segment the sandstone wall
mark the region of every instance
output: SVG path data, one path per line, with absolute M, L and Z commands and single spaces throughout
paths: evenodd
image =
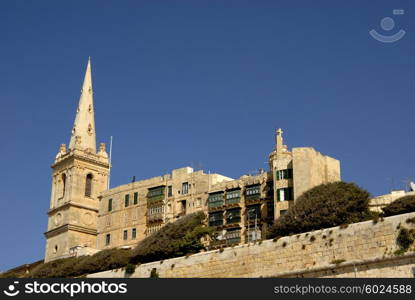
M 152 269 L 156 269 L 161 278 L 166 277 L 414 277 L 415 267 L 415 244 L 402 256 L 397 256 L 393 253 L 399 248 L 395 242 L 399 231 L 398 226 L 415 229 L 415 224 L 405 222 L 410 218 L 415 218 L 415 213 L 389 217 L 376 223 L 369 221 L 352 224 L 345 228 L 335 227 L 281 238 L 276 241 L 268 240 L 256 244 L 244 245 L 225 249 L 221 252 L 218 250 L 199 253 L 194 255 L 149 263 L 138 266 L 135 272 L 131 277 L 149 277 Z M 124 277 L 126 273 L 122 270 L 113 270 L 89 275 L 88 277 Z
M 321 153 L 310 147 L 302 147 L 300 148 L 293 148 L 292 152 L 293 154 L 293 171 L 295 200 L 308 190 L 318 185 L 325 183 L 339 181 L 341 180 L 340 173 L 340 162 L 333 158 L 321 154 Z

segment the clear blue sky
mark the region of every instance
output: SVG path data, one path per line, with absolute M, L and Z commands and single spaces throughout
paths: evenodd
M 236 178 L 252 170 L 264 167 L 274 142 L 274 129 L 281 126 L 285 131 L 285 142 L 291 147 L 310 146 L 341 161 L 342 177 L 345 181 L 354 181 L 375 195 L 389 192 L 392 187 L 403 188 L 406 177 L 415 180 L 414 160 L 415 24 L 415 4 L 411 1 L 167 1 L 0 1 L 0 101 L 1 170 L 0 177 L 0 195 L 2 211 L 0 221 L 1 248 L 0 271 L 43 258 L 51 182 L 50 167 L 61 143 L 68 143 L 88 56 L 92 56 L 94 94 L 98 143 L 114 136 L 112 186 L 128 183 L 134 175 L 139 179 L 165 174 L 172 169 L 192 164 L 202 164 L 204 169 Z M 407 33 L 401 41 L 389 44 L 376 41 L 367 32 L 372 29 L 387 35 L 404 29 Z M 382 31 L 379 20 L 388 16 L 395 20 L 395 28 L 389 32 Z M 405 15 L 392 15 L 392 9 L 405 8 Z

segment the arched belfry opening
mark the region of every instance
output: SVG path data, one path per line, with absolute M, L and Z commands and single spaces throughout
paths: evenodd
M 63 198 L 65 196 L 66 184 L 66 175 L 64 172 L 61 177 L 62 182 L 62 186 L 61 197 Z
M 85 196 L 87 197 L 91 197 L 92 193 L 92 184 L 93 176 L 90 172 L 86 177 L 85 190 Z

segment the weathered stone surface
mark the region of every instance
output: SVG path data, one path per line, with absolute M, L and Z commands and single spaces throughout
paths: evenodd
M 415 229 L 415 225 L 411 223 L 405 223 L 407 219 L 415 217 L 415 213 L 401 215 L 389 217 L 376 224 L 371 221 L 352 224 L 345 228 L 335 227 L 278 239 L 277 241 L 267 240 L 257 244 L 243 245 L 224 249 L 222 253 L 218 250 L 195 254 L 188 257 L 182 257 L 139 265 L 132 277 L 149 277 L 152 269 L 156 269 L 160 277 L 295 277 L 414 277 L 415 265 L 415 244 L 403 256 L 397 256 L 393 253 L 398 249 L 396 238 L 399 230 L 398 225 Z M 107 277 L 125 277 L 124 271 L 118 270 L 113 270 L 94 274 L 87 276 L 92 278 Z M 310 242 L 310 235 L 316 237 L 315 242 Z M 344 261 L 339 264 L 333 264 L 340 261 Z M 303 250 L 302 245 L 307 245 Z

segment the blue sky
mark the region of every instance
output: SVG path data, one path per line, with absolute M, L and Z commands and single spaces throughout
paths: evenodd
M 2 214 L 0 220 L 1 248 L 0 271 L 43 258 L 51 180 L 50 167 L 61 143 L 68 143 L 88 56 L 92 57 L 94 95 L 98 143 L 114 136 L 112 186 L 128 183 L 134 175 L 139 179 L 165 174 L 172 169 L 192 164 L 235 178 L 266 165 L 268 154 L 273 149 L 275 127 L 283 127 L 285 142 L 291 147 L 310 146 L 341 161 L 343 180 L 356 182 L 374 195 L 386 193 L 392 188 L 403 188 L 406 178 L 415 179 L 414 167 L 415 17 L 415 5 L 409 1 L 237 1 L 1 1 L 0 6 L 0 101 L 1 169 L 0 178 Z M 383 34 L 392 34 L 403 28 L 407 33 L 400 41 L 387 44 L 374 40 L 368 33 L 372 28 Z M 384 32 L 379 23 L 384 16 L 395 19 L 395 29 Z M 392 9 L 405 9 L 405 15 L 392 15 Z

